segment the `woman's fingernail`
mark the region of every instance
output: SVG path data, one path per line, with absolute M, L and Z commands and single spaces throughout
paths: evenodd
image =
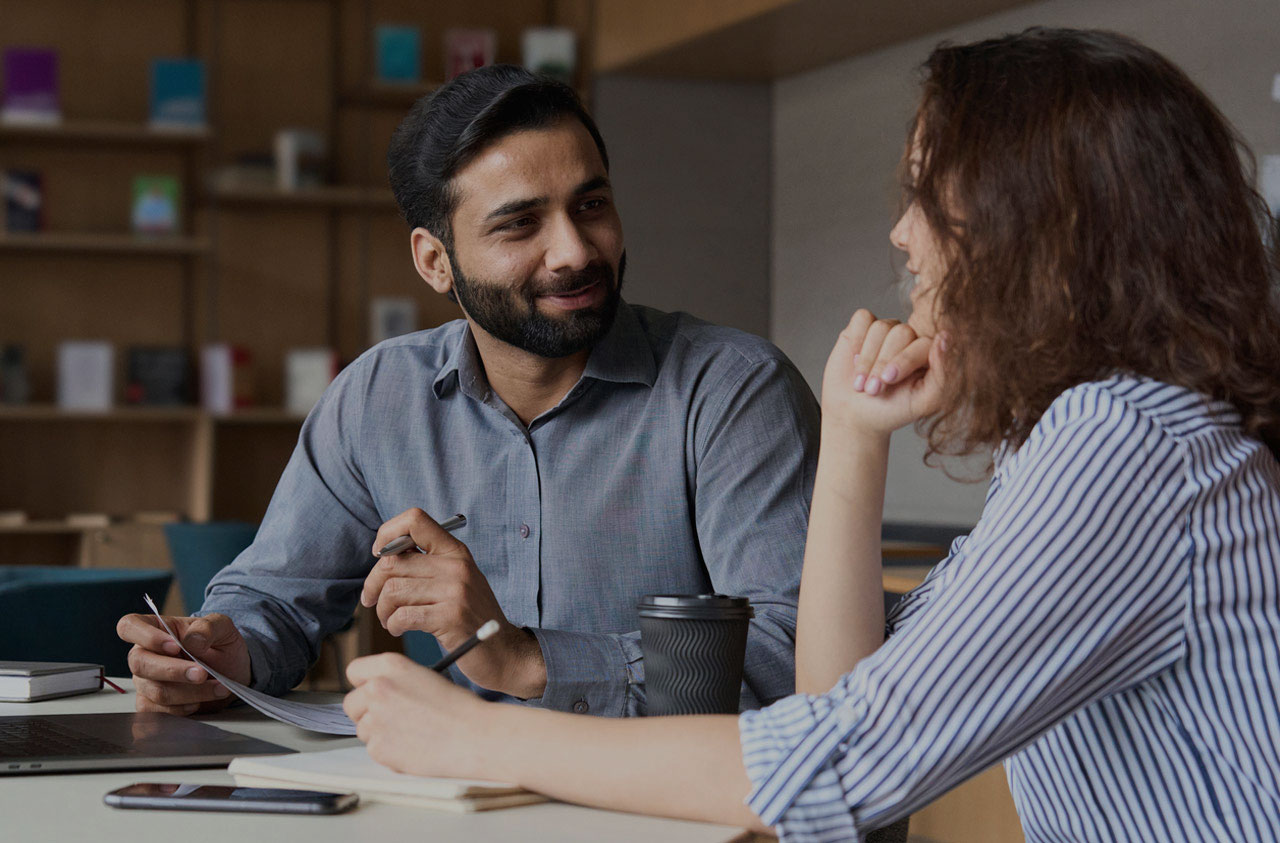
M 188 680 L 195 682 L 199 682 L 203 677 L 203 670 L 198 667 L 193 667 L 186 670 L 185 674 Z
M 898 377 L 898 368 L 894 365 L 889 365 L 884 370 L 881 377 L 884 383 L 888 383 L 893 382 Z
M 866 387 L 865 392 L 868 394 L 873 395 L 877 394 L 881 385 L 880 379 L 873 377 L 866 382 Z
M 853 381 L 852 386 L 855 391 L 862 391 L 866 379 L 864 375 L 858 374 Z

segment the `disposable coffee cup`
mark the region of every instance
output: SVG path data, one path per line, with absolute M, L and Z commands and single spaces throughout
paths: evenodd
M 747 598 L 712 594 L 695 595 L 646 595 L 638 603 L 648 715 L 738 713 L 745 651 L 749 621 L 755 614 Z

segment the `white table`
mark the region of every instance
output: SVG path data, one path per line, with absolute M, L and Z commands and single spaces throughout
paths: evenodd
M 471 843 L 512 839 L 558 843 L 612 841 L 669 841 L 673 843 L 742 843 L 753 838 L 748 832 L 730 827 L 646 817 L 553 803 L 460 815 L 379 803 L 363 803 L 347 815 L 302 816 L 112 809 L 102 802 L 105 792 L 138 781 L 233 784 L 225 769 L 113 771 L 109 773 L 0 776 L 0 839 L 7 841 L 100 841 L 104 843 L 150 841 L 238 843 L 305 840 L 309 843 L 420 843 Z M 359 743 L 356 739 L 319 735 L 263 717 L 245 706 L 201 719 L 214 725 L 301 751 L 338 748 Z M 0 703 L 0 715 L 43 713 L 89 713 L 134 710 L 134 694 L 129 680 L 114 680 L 128 691 L 127 695 L 111 691 L 32 704 Z M 301 692 L 289 697 L 312 702 L 339 702 L 340 695 Z

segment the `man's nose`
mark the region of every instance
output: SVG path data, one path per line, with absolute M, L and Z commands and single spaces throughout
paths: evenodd
M 561 218 L 551 227 L 545 259 L 547 269 L 553 271 L 582 271 L 597 257 L 596 249 L 570 218 Z

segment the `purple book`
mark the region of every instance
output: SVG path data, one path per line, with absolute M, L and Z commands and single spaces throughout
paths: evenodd
M 60 119 L 60 111 L 58 77 L 58 56 L 56 50 L 48 48 L 12 47 L 4 50 L 3 58 L 4 80 L 3 102 L 0 111 L 6 121 L 39 122 L 52 122 Z

